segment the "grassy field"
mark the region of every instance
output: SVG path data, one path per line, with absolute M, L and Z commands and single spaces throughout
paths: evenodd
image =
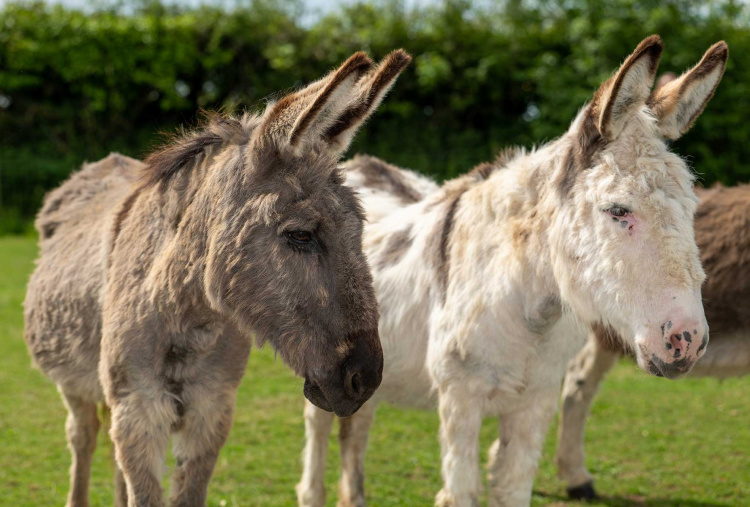
M 588 461 L 604 499 L 595 505 L 625 506 L 629 505 L 708 506 L 750 505 L 750 378 L 719 381 L 707 379 L 672 382 L 639 373 L 631 363 L 622 362 L 607 380 L 595 405 L 587 437 Z M 22 299 L 36 251 L 34 238 L 0 238 L 0 504 L 19 506 L 63 505 L 67 489 L 69 458 L 63 430 L 65 412 L 53 385 L 39 372 L 31 369 L 22 336 Z M 253 352 L 238 398 L 237 416 L 231 436 L 221 455 L 209 492 L 209 506 L 288 506 L 295 502 L 294 487 L 301 470 L 300 457 L 303 441 L 301 380 L 294 378 L 268 349 Z M 385 406 L 378 412 L 367 458 L 367 494 L 371 505 L 429 505 L 440 486 L 437 414 L 431 412 L 407 411 Z M 550 431 L 535 488 L 533 505 L 564 505 L 564 486 L 556 479 L 553 461 L 555 427 Z M 111 505 L 111 474 L 109 444 L 102 436 L 96 453 L 92 486 L 92 505 Z M 329 504 L 334 505 L 338 462 L 336 438 L 333 434 L 327 477 Z M 487 419 L 480 439 L 485 450 L 496 436 L 496 421 Z

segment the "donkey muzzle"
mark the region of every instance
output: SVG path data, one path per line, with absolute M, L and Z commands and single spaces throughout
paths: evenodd
M 377 330 L 352 333 L 346 338 L 350 346 L 346 355 L 336 368 L 317 378 L 306 378 L 303 392 L 305 396 L 311 403 L 324 410 L 333 412 L 340 417 L 347 417 L 356 412 L 373 394 L 381 383 L 383 366 L 383 355 Z

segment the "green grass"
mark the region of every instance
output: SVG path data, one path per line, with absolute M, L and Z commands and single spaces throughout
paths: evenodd
M 713 379 L 670 381 L 654 378 L 637 371 L 631 363 L 622 362 L 608 378 L 595 405 L 587 437 L 588 463 L 605 498 L 599 505 L 750 505 L 750 378 L 728 380 L 721 383 Z M 69 458 L 63 430 L 65 412 L 53 385 L 30 365 L 22 337 L 22 298 L 36 251 L 34 238 L 9 237 L 0 239 L 0 505 L 63 505 L 67 489 Z M 221 454 L 209 492 L 209 505 L 292 505 L 295 501 L 294 486 L 301 471 L 300 458 L 303 440 L 301 380 L 294 378 L 269 349 L 253 352 L 239 393 L 236 419 L 231 436 Z M 378 412 L 367 457 L 367 494 L 371 505 L 429 505 L 440 486 L 438 420 L 434 412 L 410 411 L 384 406 Z M 534 505 L 557 505 L 565 503 L 564 486 L 556 478 L 552 459 L 556 427 L 552 427 L 535 486 Z M 96 453 L 92 485 L 92 505 L 111 505 L 111 470 L 108 444 L 102 436 Z M 338 463 L 336 438 L 333 434 L 327 476 L 329 504 L 334 504 Z M 482 429 L 481 444 L 485 451 L 496 435 L 496 421 L 487 419 Z

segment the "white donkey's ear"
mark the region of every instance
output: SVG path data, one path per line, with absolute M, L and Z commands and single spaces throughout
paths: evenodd
M 596 114 L 597 126 L 602 137 L 608 141 L 612 141 L 618 137 L 630 116 L 636 112 L 646 103 L 652 88 L 663 48 L 661 38 L 657 35 L 652 35 L 643 40 L 631 55 L 627 58 L 614 75 L 603 84 L 596 93 L 592 105 Z
M 654 90 L 649 100 L 649 105 L 657 118 L 660 131 L 665 138 L 675 140 L 688 131 L 713 95 L 723 75 L 728 57 L 728 46 L 723 40 L 712 46 L 704 55 L 700 62 L 681 76 Z
M 411 61 L 411 56 L 400 48 L 390 53 L 378 66 L 374 71 L 364 77 L 357 83 L 355 96 L 348 108 L 339 117 L 335 123 L 326 131 L 325 136 L 332 150 L 342 153 L 348 148 L 356 132 L 359 128 L 377 108 L 400 74 Z
M 296 92 L 289 94 L 273 105 L 265 112 L 263 122 L 259 130 L 263 138 L 271 137 L 278 142 L 287 142 L 293 149 L 297 150 L 314 140 L 321 139 L 323 135 L 349 107 L 355 95 L 357 81 L 371 69 L 373 62 L 364 52 L 358 52 L 345 61 L 340 67 L 321 79 Z

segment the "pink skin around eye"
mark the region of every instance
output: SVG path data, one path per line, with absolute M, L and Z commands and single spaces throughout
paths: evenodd
M 627 230 L 629 235 L 632 236 L 637 222 L 635 218 L 631 212 L 626 213 L 625 215 L 621 217 L 613 215 L 609 210 L 605 210 L 610 220 L 617 223 L 620 228 Z

